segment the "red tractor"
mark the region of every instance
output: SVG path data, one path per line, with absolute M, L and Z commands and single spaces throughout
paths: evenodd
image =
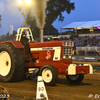
M 46 85 L 53 85 L 57 82 L 58 74 L 61 75 L 66 75 L 67 80 L 71 83 L 75 84 L 79 83 L 83 80 L 84 76 L 84 74 L 91 74 L 93 73 L 93 69 L 91 65 L 87 64 L 81 65 L 77 65 L 72 63 L 72 55 L 73 47 L 74 43 L 71 41 L 61 41 L 43 42 L 34 42 L 34 41 L 31 30 L 28 28 L 19 28 L 17 32 L 16 39 L 16 41 L 5 41 L 0 43 L 0 81 L 6 82 L 15 81 L 19 81 L 24 78 L 23 77 L 25 73 L 26 70 L 25 69 L 31 70 L 34 68 L 38 68 L 39 70 L 39 75 L 41 75 Z M 30 42 L 29 41 L 29 46 L 32 59 L 26 59 L 25 56 L 25 48 L 20 41 L 21 40 L 22 32 L 25 31 Z

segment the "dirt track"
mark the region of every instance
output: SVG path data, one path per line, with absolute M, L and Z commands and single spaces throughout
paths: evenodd
M 98 99 L 100 100 L 100 97 L 96 99 L 97 98 L 94 98 L 96 94 L 100 95 L 100 74 L 94 73 L 96 74 L 90 75 L 85 75 L 85 77 L 81 84 L 79 85 L 72 85 L 68 84 L 68 82 L 65 78 L 65 76 L 59 76 L 58 83 L 54 86 L 46 86 L 47 91 L 49 99 L 50 100 L 98 100 Z M 9 83 L 4 83 L 0 82 L 0 85 L 5 87 L 8 91 L 10 96 L 10 100 L 35 100 L 36 96 L 36 90 L 37 82 L 35 81 L 29 80 L 25 80 L 21 82 Z M 94 96 L 91 98 L 87 97 L 91 94 Z

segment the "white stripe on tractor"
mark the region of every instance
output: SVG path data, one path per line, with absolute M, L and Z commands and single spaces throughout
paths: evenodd
M 42 47 L 42 48 L 31 48 L 30 51 L 36 51 L 36 50 L 56 50 L 54 51 L 53 61 L 57 61 L 60 60 L 60 56 L 61 56 L 61 47 Z M 44 49 L 44 48 L 48 48 L 48 49 Z M 50 49 L 49 48 L 50 48 Z M 51 48 L 52 48 L 52 49 Z
M 54 51 L 53 61 L 57 61 L 60 60 L 61 52 L 61 47 L 54 47 L 52 48 L 56 51 Z
M 30 51 L 42 50 L 42 48 L 31 48 Z
M 93 74 L 93 68 L 91 64 L 84 64 L 84 66 L 89 66 L 90 75 L 91 74 Z

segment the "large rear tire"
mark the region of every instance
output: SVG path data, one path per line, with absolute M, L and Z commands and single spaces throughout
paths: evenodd
M 40 70 L 40 75 L 41 75 L 43 79 L 45 84 L 50 86 L 54 85 L 57 81 L 58 77 L 58 74 L 56 68 L 54 66 L 47 64 L 48 65 L 44 65 Z
M 77 75 L 67 76 L 66 77 L 69 83 L 74 84 L 78 84 L 83 80 L 84 76 L 84 74 L 79 74 L 81 75 Z
M 10 43 L 3 43 L 5 44 L 1 44 L 0 47 L 0 81 L 6 82 L 15 81 L 19 81 L 23 78 L 24 74 L 24 57 L 23 53 L 21 49 L 17 49 Z

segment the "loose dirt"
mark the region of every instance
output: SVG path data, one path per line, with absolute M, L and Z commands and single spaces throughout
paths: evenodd
M 100 99 L 99 94 L 100 96 L 100 74 L 96 73 L 92 74 L 93 75 L 86 74 L 83 81 L 78 85 L 73 85 L 69 84 L 65 76 L 61 75 L 59 77 L 57 84 L 54 86 L 46 86 L 47 93 L 49 98 L 49 100 L 98 100 Z M 36 81 L 28 80 L 23 80 L 25 81 L 10 83 L 6 83 L 0 82 L 0 85 L 6 88 L 10 96 L 9 100 L 36 100 L 36 93 L 37 83 Z M 91 98 L 87 97 L 91 94 L 92 97 Z M 94 98 L 97 97 L 99 98 Z

